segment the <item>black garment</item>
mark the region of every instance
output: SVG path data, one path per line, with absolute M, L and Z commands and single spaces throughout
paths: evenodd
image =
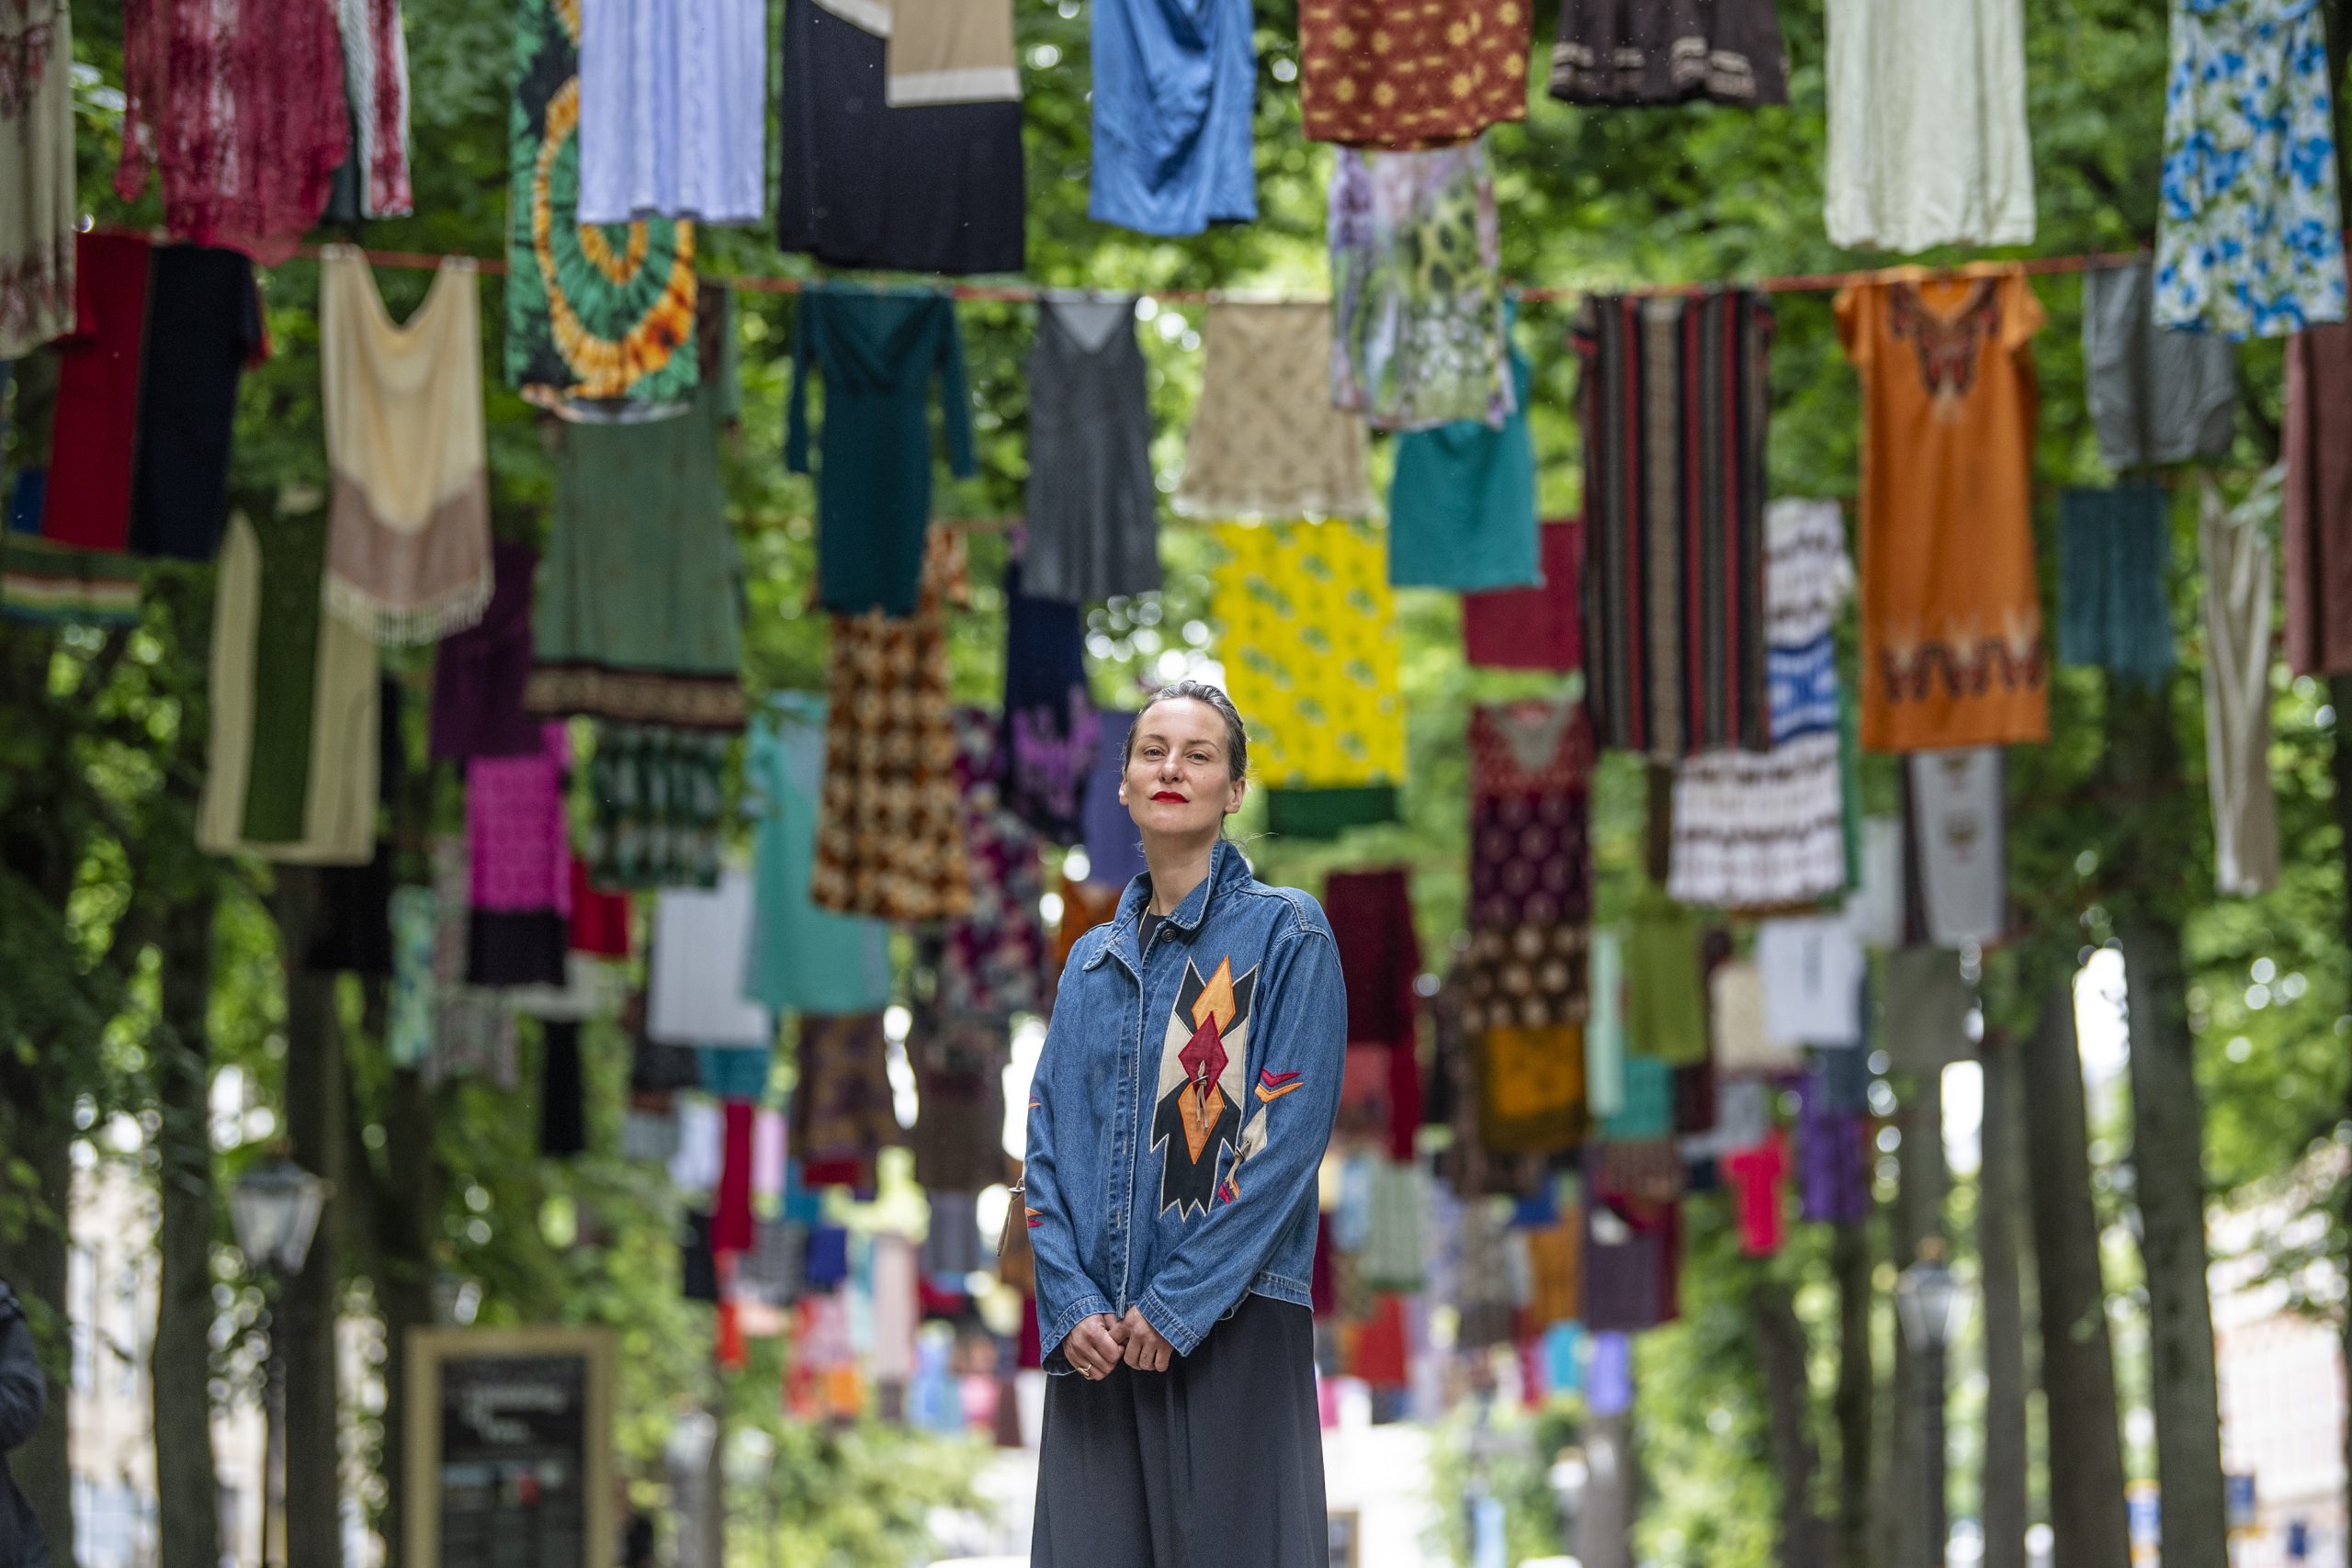
M 392 941 L 389 919 L 389 902 L 393 885 L 391 845 L 379 840 L 371 862 L 356 866 L 327 866 L 321 871 L 319 920 L 306 956 L 307 966 L 313 971 L 345 972 L 370 977 L 389 977 L 392 972 Z
M 1137 937 L 1137 949 L 1139 953 L 1148 954 L 1153 935 L 1169 917 L 1153 912 L 1148 907 L 1140 912 Z
M 1104 300 L 1040 302 L 1035 343 L 1029 358 L 1030 415 L 1024 575 L 1028 592 L 1038 598 L 1082 604 L 1162 588 L 1157 544 L 1159 502 L 1149 453 L 1152 437 L 1146 363 L 1136 337 L 1133 298 L 1122 296 Z
M 1549 85 L 1550 96 L 1566 102 L 1589 105 L 1670 104 L 1701 99 L 1740 105 L 1781 105 L 1788 103 L 1786 55 L 1773 0 L 1564 0 Z
M 1004 805 L 1044 837 L 1060 845 L 1074 845 L 1083 840 L 1085 795 L 1100 760 L 1099 720 L 1090 698 L 1085 661 L 1085 616 L 1077 604 L 1037 598 L 1024 592 L 1023 564 L 1008 563 L 1004 578 L 1006 606 L 1006 670 L 1001 728 L 1001 792 Z
M 46 1406 L 46 1378 L 38 1362 L 32 1337 L 21 1306 L 8 1286 L 0 1282 L 0 1563 L 11 1568 L 48 1568 L 50 1558 L 37 1518 L 9 1473 L 6 1455 L 27 1442 L 40 1425 Z
M 890 107 L 886 103 L 887 41 L 814 0 L 786 0 L 777 223 L 779 247 L 838 267 L 966 275 L 1023 270 L 1025 264 L 1022 105 L 1017 101 Z
M 681 1295 L 684 1300 L 715 1303 L 718 1300 L 717 1264 L 711 1243 L 713 1216 L 708 1213 L 690 1210 L 685 1213 L 686 1233 L 681 1242 Z
M 561 1158 L 582 1154 L 586 1148 L 583 1074 L 579 1043 L 580 1030 L 577 1022 L 551 1021 L 543 1022 L 540 1106 L 540 1154 Z
M 467 984 L 478 987 L 501 987 L 537 985 L 564 986 L 568 978 L 569 930 L 567 918 L 552 911 L 500 911 L 474 909 L 469 911 Z
M 242 253 L 223 248 L 176 244 L 155 247 L 153 255 L 129 535 L 131 554 L 209 561 L 217 553 L 226 513 L 226 487 L 240 378 L 245 364 L 266 348 L 265 332 L 250 260 Z
M 1053 1376 L 1046 1386 L 1031 1568 L 1297 1568 L 1329 1561 L 1326 1494 L 1316 1389 L 1312 1314 L 1303 1306 L 1252 1295 L 1210 1330 L 1190 1356 L 1176 1356 L 1164 1374 L 1119 1368 L 1099 1382 L 1073 1374 Z

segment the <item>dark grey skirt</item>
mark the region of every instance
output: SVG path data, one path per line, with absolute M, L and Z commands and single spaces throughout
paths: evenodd
M 1787 103 L 1787 70 L 1784 48 L 1773 0 L 1564 0 L 1549 87 L 1551 96 L 1570 103 L 1593 105 L 1668 104 L 1701 99 L 1747 105 Z
M 1098 1383 L 1073 1374 L 1051 1378 L 1046 1392 L 1032 1556 L 1033 1568 L 1299 1568 L 1329 1561 L 1327 1511 L 1309 1308 L 1252 1295 L 1206 1334 L 1191 1356 L 1176 1356 L 1164 1374 L 1121 1368 Z

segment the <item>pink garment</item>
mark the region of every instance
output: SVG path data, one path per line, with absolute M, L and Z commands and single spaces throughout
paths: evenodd
M 468 836 L 471 857 L 469 900 L 472 908 L 495 912 L 553 912 L 570 917 L 573 886 L 563 785 L 570 763 L 568 733 L 561 723 L 542 726 L 543 750 L 534 756 L 473 759 L 467 765 Z
M 781 1111 L 763 1109 L 759 1111 L 754 1128 L 752 1159 L 752 1190 L 757 1196 L 779 1200 L 784 1190 L 787 1158 L 786 1122 Z
M 750 1101 L 729 1100 L 723 1107 L 724 1126 L 721 1172 L 711 1221 L 711 1248 L 715 1254 L 741 1253 L 751 1251 L 756 1236 L 752 1201 L 755 1108 Z
M 343 49 L 332 0 L 124 0 L 125 118 L 116 190 L 127 201 L 141 195 L 152 169 L 161 175 L 166 227 L 175 234 L 202 243 L 240 248 L 266 266 L 287 260 L 320 217 L 350 145 Z
M 1723 1161 L 1725 1177 L 1735 1186 L 1743 1253 L 1755 1257 L 1771 1256 L 1780 1250 L 1784 1241 L 1783 1189 L 1789 1169 L 1789 1154 L 1784 1135 L 1776 1128 L 1764 1144 L 1729 1156 Z

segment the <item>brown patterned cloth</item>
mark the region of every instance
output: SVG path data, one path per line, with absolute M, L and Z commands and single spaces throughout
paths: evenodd
M 1206 355 L 1201 394 L 1189 436 L 1186 469 L 1174 503 L 1182 513 L 1215 518 L 1368 517 L 1378 509 L 1367 478 L 1364 427 L 1359 416 L 1333 408 L 1330 389 L 1331 337 L 1330 307 L 1322 303 L 1218 302 L 1210 306 L 1204 333 Z
M 1773 0 L 1563 0 L 1561 24 L 1553 56 L 1549 95 L 1566 103 L 1591 105 L 1669 104 L 1702 99 L 1748 106 L 1785 104 L 1788 100 L 1786 55 Z
M 966 914 L 971 906 L 944 611 L 944 602 L 961 592 L 965 558 L 962 534 L 935 527 L 928 536 L 918 608 L 913 617 L 893 619 L 877 611 L 832 617 L 826 763 L 810 900 L 822 908 L 900 921 L 941 919 Z
M 1524 119 L 1532 0 L 1459 0 L 1440 6 L 1422 0 L 1304 0 L 1299 8 L 1302 106 L 1306 137 L 1352 146 L 1397 150 L 1430 148 L 1469 139 L 1493 124 Z
M 896 1119 L 888 1072 L 883 1014 L 802 1015 L 798 1026 L 796 1082 L 791 1100 L 790 1145 L 808 1186 L 848 1185 L 864 1189 L 873 1183 L 876 1152 L 905 1141 Z

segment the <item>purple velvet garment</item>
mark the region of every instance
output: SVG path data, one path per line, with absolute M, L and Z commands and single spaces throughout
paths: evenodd
M 972 902 L 969 913 L 945 922 L 940 962 L 937 1010 L 947 1018 L 1008 1018 L 1017 1011 L 1044 1011 L 1048 961 L 1046 938 L 1039 906 L 1045 888 L 1039 838 L 1004 800 L 1004 759 L 997 728 L 984 709 L 959 706 L 954 719 Z
M 1009 564 L 1004 581 L 1007 608 L 1006 675 L 1002 709 L 1007 763 L 1002 794 L 1009 808 L 1054 843 L 1073 844 L 1081 839 L 1085 796 L 1098 762 L 1100 722 L 1089 696 L 1084 656 L 1085 621 L 1080 606 L 1029 597 L 1021 591 L 1020 566 Z
M 1091 865 L 1087 881 L 1121 888 L 1146 870 L 1138 829 L 1118 794 L 1123 773 L 1125 739 L 1135 716 L 1120 710 L 1098 714 L 1098 745 L 1094 770 L 1088 784 L 1082 807 L 1083 842 Z
M 1817 1067 L 1801 1084 L 1796 1132 L 1801 1213 L 1806 1222 L 1838 1224 L 1859 1222 L 1868 1217 L 1871 1207 L 1868 1114 L 1865 1111 L 1838 1103 L 1835 1083 Z
M 500 542 L 493 547 L 493 592 L 481 621 L 444 639 L 436 649 L 429 741 L 430 756 L 435 761 L 536 754 L 541 747 L 539 720 L 523 713 L 523 695 L 533 660 L 531 613 L 537 552 L 526 546 Z

